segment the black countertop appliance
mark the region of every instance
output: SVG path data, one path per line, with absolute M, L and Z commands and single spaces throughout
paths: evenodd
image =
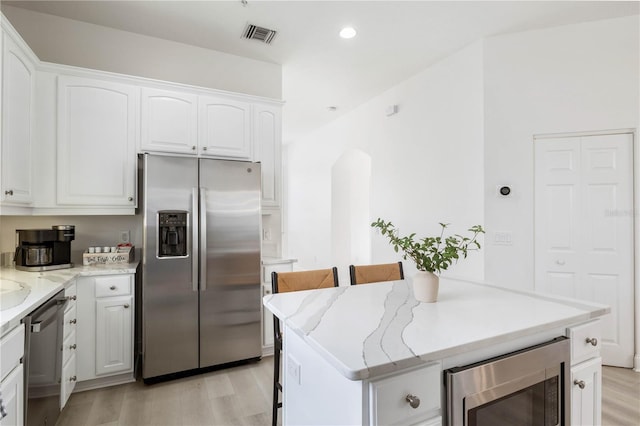
M 56 225 L 49 229 L 28 229 L 16 230 L 17 240 L 17 245 L 14 258 L 16 269 L 28 271 L 40 271 L 69 268 L 73 266 L 71 262 L 71 243 L 75 238 L 75 225 Z

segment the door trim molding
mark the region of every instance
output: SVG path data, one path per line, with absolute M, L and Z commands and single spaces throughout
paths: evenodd
M 634 138 L 634 142 L 633 144 L 635 149 L 636 134 L 638 130 L 631 128 L 625 128 L 621 129 L 613 129 L 593 131 L 564 132 L 560 133 L 548 133 L 534 134 L 533 137 L 534 144 L 537 139 L 565 138 L 568 137 L 575 137 L 598 136 L 605 135 L 628 134 L 632 134 Z

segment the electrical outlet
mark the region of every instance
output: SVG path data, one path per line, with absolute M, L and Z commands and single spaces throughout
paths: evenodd
M 120 243 L 129 243 L 130 241 L 130 231 L 128 230 L 123 230 L 121 231 L 120 232 Z
M 301 384 L 300 375 L 301 367 L 297 360 L 290 355 L 288 355 L 287 364 L 287 370 L 289 375 L 292 380 L 292 383 Z

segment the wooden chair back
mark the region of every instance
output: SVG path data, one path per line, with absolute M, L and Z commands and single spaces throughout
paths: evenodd
M 350 279 L 351 285 L 362 284 L 377 282 L 401 280 L 404 279 L 404 275 L 401 261 L 396 263 L 368 265 L 357 265 L 359 266 L 350 265 Z

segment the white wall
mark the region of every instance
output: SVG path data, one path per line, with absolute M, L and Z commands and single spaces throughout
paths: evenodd
M 635 16 L 527 32 L 491 38 L 485 41 L 485 173 L 485 220 L 487 229 L 485 259 L 486 280 L 499 285 L 529 290 L 533 289 L 534 258 L 533 135 L 538 134 L 629 128 L 637 128 L 640 124 L 639 17 Z M 513 246 L 500 246 L 492 244 L 495 230 L 513 232 Z M 506 200 L 495 195 L 496 185 L 508 184 L 513 186 L 514 195 Z
M 370 221 L 380 217 L 395 223 L 402 234 L 414 232 L 421 236 L 439 232 L 438 222 L 451 222 L 453 231 L 461 232 L 476 224 L 483 224 L 483 90 L 482 43 L 478 42 L 374 98 L 353 111 L 314 133 L 285 146 L 287 218 L 286 222 L 288 255 L 297 258 L 301 269 L 326 268 L 336 263 L 347 264 L 353 259 L 334 259 L 331 250 L 331 170 L 334 163 L 349 149 L 360 149 L 371 157 Z M 483 278 L 483 253 L 472 253 L 469 258 L 449 270 L 452 275 Z M 379 234 L 374 234 L 372 238 L 372 263 L 402 260 Z M 396 115 L 385 117 L 385 108 L 396 103 L 400 109 Z M 409 276 L 416 268 L 409 260 L 403 263 Z M 348 271 L 339 271 L 341 284 L 348 284 Z
M 282 99 L 282 70 L 280 65 L 255 60 L 189 45 L 114 29 L 10 6 L 2 5 L 2 12 L 39 58 L 44 61 L 175 82 L 278 99 Z

